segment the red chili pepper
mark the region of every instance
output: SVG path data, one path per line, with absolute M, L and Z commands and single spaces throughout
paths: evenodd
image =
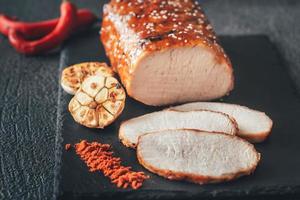
M 48 34 L 42 38 L 37 40 L 31 41 L 25 40 L 21 34 L 16 30 L 10 28 L 8 36 L 11 44 L 18 52 L 23 53 L 29 55 L 33 55 L 46 52 L 59 46 L 62 42 L 68 38 L 72 31 L 73 31 L 77 21 L 76 19 L 77 15 L 76 16 L 77 11 L 76 7 L 68 1 L 63 1 L 60 8 L 61 12 L 61 15 L 57 24 L 53 30 Z
M 32 39 L 41 37 L 46 35 L 52 31 L 55 27 L 57 25 L 59 18 L 38 22 L 27 22 L 17 21 L 13 18 L 6 15 L 0 14 L 0 31 L 3 35 L 8 36 L 9 29 L 13 29 L 17 31 L 22 34 L 24 38 L 28 39 Z M 86 9 L 81 9 L 77 11 L 77 17 L 76 30 L 78 29 L 82 29 L 89 26 L 94 22 L 95 22 L 97 18 L 90 10 Z

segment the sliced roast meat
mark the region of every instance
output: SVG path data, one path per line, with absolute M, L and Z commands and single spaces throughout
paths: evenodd
M 254 171 L 260 159 L 260 155 L 255 149 L 253 145 L 238 137 L 230 135 L 217 133 L 200 132 L 191 130 L 168 130 L 147 134 L 140 137 L 137 148 L 137 156 L 140 163 L 141 164 L 150 171 L 171 180 L 185 180 L 200 184 L 227 181 L 237 178 L 243 175 L 248 175 Z
M 138 1 L 140 0 L 124 1 L 113 0 L 105 6 L 101 34 L 101 38 L 108 56 L 115 71 L 119 73 L 121 79 L 126 88 L 128 95 L 148 105 L 163 105 L 186 102 L 208 100 L 222 97 L 232 90 L 234 85 L 233 70 L 229 59 L 217 41 L 215 34 L 201 9 L 194 0 L 180 1 L 148 0 Z
M 173 110 L 184 111 L 189 111 L 202 109 L 209 110 L 226 113 L 227 114 L 235 119 L 238 125 L 239 130 L 237 134 L 242 137 L 252 142 L 261 142 L 265 140 L 269 135 L 271 131 L 273 123 L 271 119 L 263 112 L 257 111 L 244 106 L 237 105 L 233 104 L 222 103 L 212 102 L 197 102 L 185 104 L 169 108 Z
M 134 148 L 137 145 L 138 137 L 147 133 L 165 130 L 174 129 L 190 129 L 201 130 L 211 132 L 220 132 L 235 135 L 237 131 L 237 124 L 228 115 L 221 113 L 210 111 L 196 111 L 186 112 L 166 110 L 164 111 L 156 112 L 148 114 L 135 118 L 129 120 L 122 123 L 119 130 L 119 137 L 123 144 L 126 146 Z

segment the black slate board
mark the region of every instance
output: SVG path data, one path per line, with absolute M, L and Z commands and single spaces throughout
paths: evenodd
M 151 178 L 145 182 L 143 187 L 137 191 L 118 189 L 113 185 L 100 173 L 90 173 L 85 165 L 72 150 L 68 151 L 62 150 L 61 160 L 58 153 L 57 166 L 61 166 L 59 176 L 59 195 L 61 199 L 99 198 L 112 197 L 152 199 L 169 199 L 210 197 L 244 197 L 274 195 L 299 194 L 300 190 L 300 136 L 299 132 L 300 128 L 299 118 L 300 114 L 300 101 L 286 72 L 282 61 L 275 48 L 266 36 L 240 36 L 236 37 L 220 37 L 222 44 L 232 60 L 235 71 L 235 89 L 229 96 L 224 98 L 224 102 L 236 103 L 266 112 L 274 121 L 274 126 L 271 137 L 264 143 L 255 145 L 258 151 L 262 153 L 261 163 L 253 175 L 241 178 L 232 182 L 202 186 L 189 183 L 169 181 L 148 172 L 139 165 L 136 159 L 135 151 L 124 147 L 118 140 L 117 133 L 121 121 L 146 113 L 161 109 L 144 105 L 128 98 L 124 112 L 116 122 L 103 130 L 89 129 L 75 123 L 66 108 L 71 97 L 60 89 L 59 103 L 58 126 L 63 125 L 58 134 L 58 140 L 61 135 L 63 140 L 59 152 L 66 143 L 74 144 L 82 139 L 112 144 L 116 156 L 120 156 L 124 164 L 132 166 L 134 170 L 142 170 L 150 174 Z M 97 30 L 84 35 L 78 35 L 63 51 L 61 55 L 61 70 L 66 66 L 85 61 L 107 61 L 103 48 L 100 44 Z

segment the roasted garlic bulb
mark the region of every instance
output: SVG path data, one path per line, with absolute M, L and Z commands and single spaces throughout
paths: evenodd
M 81 85 L 84 80 L 88 77 L 92 75 L 101 75 L 105 77 L 111 76 L 115 75 L 112 69 L 105 63 L 95 62 L 83 62 L 85 63 L 81 63 L 70 66 L 63 70 L 61 78 L 61 85 L 64 90 L 68 93 L 72 95 L 74 95 L 77 91 Z
M 99 75 L 90 76 L 84 80 L 81 86 L 69 103 L 69 110 L 75 121 L 87 127 L 94 128 L 103 128 L 111 123 L 120 115 L 124 108 L 126 96 L 126 94 L 123 88 L 116 78 L 109 76 L 107 77 Z

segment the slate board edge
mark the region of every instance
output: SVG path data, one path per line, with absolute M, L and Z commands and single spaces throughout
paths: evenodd
M 232 192 L 227 190 L 216 190 L 212 192 L 205 191 L 197 193 L 193 193 L 182 191 L 169 191 L 161 190 L 133 191 L 116 192 L 114 191 L 101 193 L 101 198 L 109 198 L 113 199 L 122 197 L 122 199 L 145 199 L 143 200 L 150 199 L 192 199 L 201 197 L 202 198 L 224 198 L 237 199 L 251 197 L 255 198 L 266 197 L 278 197 L 282 196 L 285 197 L 291 196 L 292 197 L 300 194 L 300 186 L 279 186 L 277 185 L 273 187 L 267 187 L 263 189 L 259 188 L 253 188 L 247 191 L 240 191 L 242 190 Z M 94 199 L 99 199 L 99 193 L 83 193 L 69 192 L 65 192 L 58 195 L 59 199 L 87 199 L 85 198 Z
M 62 105 L 65 105 L 64 101 L 66 101 L 62 97 L 63 90 L 60 85 L 60 79 L 61 75 L 60 75 L 62 71 L 65 66 L 66 61 L 68 58 L 68 53 L 67 48 L 64 48 L 61 52 L 60 56 L 58 73 L 59 73 L 58 86 L 58 90 L 57 111 L 57 120 L 56 124 L 57 128 L 55 140 L 55 163 L 54 172 L 53 195 L 53 199 L 57 199 L 60 194 L 60 184 L 61 176 L 60 172 L 62 164 L 62 160 L 63 142 L 62 130 L 63 126 L 63 116 Z
M 300 185 L 295 185 L 289 186 L 285 185 L 279 186 L 277 183 L 276 186 L 268 186 L 264 188 L 257 188 L 253 187 L 246 191 L 238 191 L 216 190 L 213 192 L 203 191 L 195 193 L 189 193 L 182 191 L 175 191 L 169 192 L 156 190 L 138 191 L 132 191 L 116 192 L 114 191 L 101 193 L 101 197 L 120 197 L 128 199 L 133 198 L 137 198 L 150 199 L 159 197 L 162 198 L 174 198 L 178 199 L 183 197 L 190 198 L 199 196 L 204 197 L 243 197 L 252 196 L 259 197 L 257 196 L 282 195 L 296 195 L 300 194 Z M 58 80 L 58 85 L 57 118 L 56 144 L 55 159 L 55 171 L 54 188 L 53 199 L 60 199 L 80 197 L 87 197 L 91 198 L 99 196 L 99 193 L 90 193 L 88 194 L 65 191 L 60 191 L 60 184 L 61 176 L 60 172 L 62 160 L 63 142 L 62 132 L 63 122 L 61 119 L 63 118 L 62 111 L 62 105 L 66 105 L 65 99 L 62 98 L 63 91 Z M 68 49 L 64 48 L 61 52 L 59 67 L 58 73 L 60 74 L 68 60 Z M 222 35 L 222 36 L 235 38 L 234 37 L 254 36 L 267 38 L 274 47 L 277 52 L 279 59 L 283 64 L 284 67 L 287 63 L 283 59 L 274 43 L 272 43 L 267 35 L 263 35 L 252 35 L 232 36 Z M 290 79 L 291 84 L 297 93 L 297 88 L 292 80 Z

